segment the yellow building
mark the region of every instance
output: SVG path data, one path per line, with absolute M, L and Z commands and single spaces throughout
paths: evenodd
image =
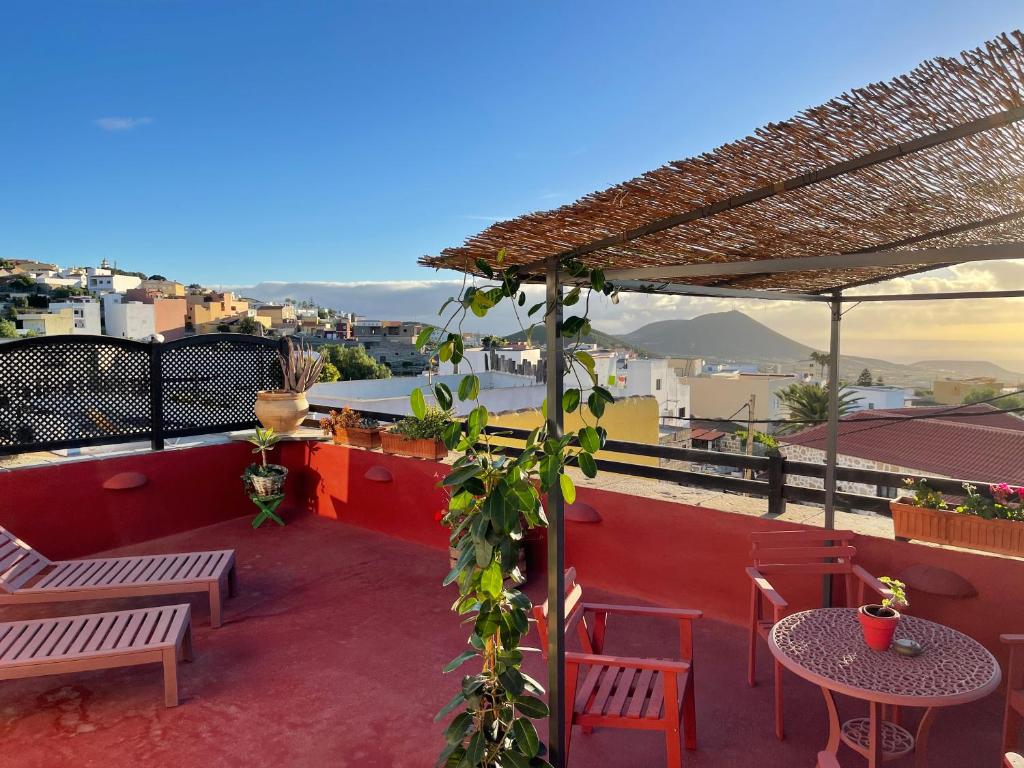
M 998 393 L 1008 385 L 993 378 L 983 377 L 975 378 L 958 380 L 954 379 L 936 380 L 933 384 L 933 398 L 937 403 L 945 405 L 955 405 L 963 403 L 965 397 L 977 390 L 991 389 Z
M 209 323 L 215 323 L 226 318 L 233 318 L 248 313 L 248 301 L 234 296 L 232 292 L 213 293 L 186 296 L 187 306 L 187 320 L 193 328 Z
M 74 313 L 72 308 L 67 308 L 54 312 L 27 313 L 18 315 L 18 320 L 21 324 L 21 329 L 27 333 L 31 332 L 39 335 L 53 335 L 72 334 L 74 327 Z
M 659 413 L 657 400 L 652 397 L 629 397 L 619 399 L 607 406 L 599 424 L 607 430 L 609 439 L 655 445 L 659 443 Z M 542 425 L 543 417 L 539 409 L 524 409 L 517 411 L 501 412 L 489 415 L 488 426 L 531 430 Z M 653 466 L 659 466 L 658 458 L 604 451 L 599 451 L 597 458 Z M 580 410 L 564 415 L 564 428 L 566 432 L 577 431 L 584 426 Z M 521 445 L 521 441 L 496 438 L 497 443 L 507 445 Z M 589 422 L 594 423 L 589 411 L 585 411 Z
M 294 306 L 285 304 L 287 305 L 266 305 L 262 306 L 257 309 L 257 318 L 268 318 L 270 326 L 280 326 L 296 320 L 296 314 Z

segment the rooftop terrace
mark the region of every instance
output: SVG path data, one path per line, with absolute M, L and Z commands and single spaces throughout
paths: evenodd
M 0 522 L 50 557 L 235 548 L 238 555 L 240 594 L 226 603 L 224 627 L 211 630 L 205 600 L 193 600 L 196 661 L 180 668 L 182 704 L 165 710 L 156 667 L 105 671 L 0 683 L 0 740 L 25 768 L 71 763 L 99 767 L 137 762 L 145 765 L 432 766 L 442 740 L 432 715 L 448 700 L 457 681 L 439 670 L 460 648 L 466 633 L 449 609 L 453 590 L 439 587 L 446 568 L 445 534 L 433 517 L 444 498 L 434 485 L 444 465 L 330 445 L 297 443 L 281 445 L 279 459 L 291 469 L 284 527 L 250 528 L 252 510 L 236 479 L 249 458 L 247 446 L 231 443 L 0 472 Z M 569 524 L 565 559 L 577 567 L 589 600 L 676 605 L 705 609 L 695 629 L 698 750 L 684 755 L 685 766 L 811 766 L 828 728 L 820 691 L 791 675 L 786 676 L 787 739 L 773 737 L 770 678 L 752 690 L 745 683 L 748 539 L 750 531 L 794 528 L 793 524 L 583 487 L 579 497 L 599 509 L 604 520 L 596 525 Z M 980 640 L 1003 659 L 997 633 L 1016 630 L 1012 617 L 1024 615 L 1024 563 L 860 536 L 857 557 L 873 573 L 894 573 L 911 564 L 943 564 L 974 584 L 978 596 L 959 600 L 923 592 L 915 595 L 914 614 L 952 625 Z M 1003 696 L 996 694 L 975 703 L 941 711 L 930 745 L 929 766 L 996 765 Z M 599 729 L 573 738 L 569 766 L 661 766 L 665 752 L 661 735 Z M 609 653 L 666 657 L 673 652 L 674 626 L 638 618 L 611 626 Z M 89 613 L 148 601 L 3 608 L 2 619 Z M 540 600 L 544 583 L 542 542 L 531 543 L 529 595 Z M 101 487 L 111 476 L 130 471 L 145 475 L 146 484 L 120 492 Z M 787 597 L 808 607 L 820 600 L 817 584 L 786 584 Z M 544 681 L 543 659 L 531 653 L 525 669 Z M 373 466 L 388 470 L 391 482 L 372 482 L 365 475 Z M 842 700 L 843 715 L 859 711 L 859 702 Z M 860 764 L 843 748 L 846 764 Z

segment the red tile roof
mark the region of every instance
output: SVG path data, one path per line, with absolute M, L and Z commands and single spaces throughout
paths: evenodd
M 947 406 L 860 411 L 842 418 L 839 427 L 838 450 L 840 454 L 950 477 L 981 482 L 1006 482 L 1017 485 L 1024 484 L 1024 420 L 987 405 L 982 404 L 965 407 Z M 784 445 L 796 445 L 825 450 L 827 426 L 823 424 L 778 439 Z M 897 421 L 870 421 L 880 416 L 916 417 Z

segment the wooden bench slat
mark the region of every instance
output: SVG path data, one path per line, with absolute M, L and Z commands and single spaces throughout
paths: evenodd
M 600 681 L 605 668 L 601 666 L 590 666 L 577 695 L 575 707 L 577 711 L 585 711 L 596 687 Z
M 36 656 L 43 658 L 50 656 L 69 630 L 73 624 L 73 620 L 69 618 L 65 619 L 59 619 L 58 630 L 52 633 L 45 643 L 36 650 Z
M 624 668 L 618 680 L 616 689 L 608 705 L 607 714 L 618 717 L 621 716 L 624 706 L 628 698 L 636 676 L 637 670 L 630 668 Z
M 651 686 L 649 702 L 646 710 L 644 714 L 644 719 L 659 719 L 661 716 L 664 693 L 664 673 L 658 671 Z
M 643 707 L 647 700 L 650 692 L 650 687 L 654 672 L 652 669 L 641 670 L 636 682 L 630 704 L 626 713 L 626 717 L 633 719 L 639 719 L 642 713 Z
M 608 700 L 611 694 L 615 684 L 621 672 L 623 671 L 621 667 L 607 667 L 597 693 L 592 702 L 590 708 L 586 711 L 596 714 L 603 714 Z

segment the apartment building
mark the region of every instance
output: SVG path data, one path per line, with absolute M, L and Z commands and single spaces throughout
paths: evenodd
M 103 296 L 103 311 L 105 331 L 106 335 L 139 340 L 146 340 L 156 334 L 156 313 L 154 305 L 141 302 L 127 300 L 123 294 L 117 293 L 109 293 Z
M 187 308 L 187 322 L 194 328 L 207 323 L 212 323 L 241 315 L 248 315 L 249 305 L 246 300 L 236 296 L 231 292 L 211 292 L 203 294 L 193 294 L 186 296 Z
M 140 277 L 133 275 L 114 274 L 110 269 L 103 267 L 91 268 L 87 269 L 86 284 L 87 289 L 96 296 L 101 296 L 111 293 L 123 293 L 131 289 L 139 287 L 142 281 Z
M 23 334 L 33 334 L 49 336 L 54 335 L 65 335 L 73 333 L 74 325 L 74 316 L 72 310 L 66 308 L 55 312 L 51 311 L 34 313 L 23 313 L 18 315 L 18 323 Z
M 64 310 L 71 310 L 73 322 L 70 333 L 75 334 L 100 335 L 102 331 L 101 308 L 100 302 L 90 296 L 75 296 L 63 301 L 50 302 L 49 307 L 50 312 L 60 313 Z

